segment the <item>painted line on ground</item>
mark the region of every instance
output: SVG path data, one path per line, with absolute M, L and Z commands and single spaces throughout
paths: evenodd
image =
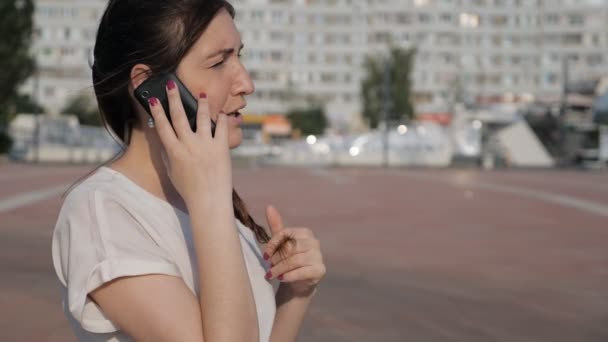
M 63 170 L 46 170 L 42 169 L 28 170 L 22 170 L 16 169 L 18 170 L 12 170 L 9 172 L 5 172 L 4 170 L 0 170 L 0 182 L 8 182 L 17 180 L 21 180 L 31 178 L 38 178 L 41 176 L 47 176 L 61 174 L 63 174 L 67 171 Z
M 351 176 L 343 175 L 337 173 L 336 170 L 319 167 L 307 169 L 310 174 L 330 179 L 334 183 L 340 185 L 353 183 L 353 180 Z
M 67 183 L 57 186 L 55 186 L 33 191 L 24 192 L 4 199 L 0 199 L 0 214 L 11 210 L 30 205 L 37 202 L 53 197 L 67 190 L 71 183 Z
M 403 175 L 414 178 L 436 181 L 459 187 L 476 188 L 501 193 L 515 195 L 531 199 L 535 199 L 554 204 L 605 217 L 608 217 L 608 206 L 602 203 L 562 194 L 537 189 L 525 188 L 517 186 L 507 185 L 478 180 L 471 178 L 464 180 L 462 178 L 456 179 L 453 177 L 441 177 L 428 175 L 412 174 L 403 173 Z

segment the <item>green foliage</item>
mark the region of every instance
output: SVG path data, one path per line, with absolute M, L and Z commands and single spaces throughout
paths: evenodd
M 34 69 L 34 62 L 29 52 L 30 42 L 31 44 L 34 6 L 33 0 L 4 0 L 0 2 L 0 47 L 0 130 L 5 129 L 15 112 L 15 102 L 19 85 L 31 75 Z
M 411 119 L 414 115 L 414 108 L 411 99 L 411 94 L 412 90 L 410 78 L 414 60 L 415 53 L 415 49 L 404 49 L 395 47 L 391 47 L 388 59 L 382 56 L 367 56 L 364 63 L 364 67 L 366 75 L 361 84 L 363 116 L 368 122 L 371 128 L 376 128 L 382 119 L 384 99 L 383 93 L 384 75 L 384 70 L 386 64 L 388 66 L 390 76 L 389 91 L 390 106 L 389 117 L 389 121 L 397 121 L 405 119 Z
M 324 111 L 321 107 L 314 107 L 309 109 L 293 109 L 288 112 L 287 117 L 291 124 L 293 129 L 299 129 L 302 135 L 319 135 L 323 134 L 328 124 Z
M 5 132 L 4 131 L 0 131 L 0 155 L 8 153 L 11 148 L 12 144 L 12 140 L 10 136 Z
M 98 108 L 95 105 L 90 97 L 84 94 L 80 94 L 69 101 L 62 111 L 63 114 L 72 114 L 77 116 L 81 125 L 103 126 Z
M 44 109 L 33 99 L 28 95 L 18 95 L 15 101 L 15 112 L 18 113 L 30 113 L 28 114 L 43 113 Z

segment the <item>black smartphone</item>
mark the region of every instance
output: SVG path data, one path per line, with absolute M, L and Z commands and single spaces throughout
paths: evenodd
M 166 91 L 166 85 L 169 80 L 173 80 L 177 86 L 187 117 L 190 126 L 193 132 L 196 132 L 196 123 L 198 104 L 196 99 L 174 73 L 172 72 L 158 74 L 151 77 L 146 80 L 138 87 L 134 91 L 134 95 L 138 101 L 151 116 L 149 101 L 150 98 L 155 97 L 160 101 L 170 123 L 171 121 L 170 111 L 168 99 Z M 211 130 L 213 136 L 215 132 L 215 122 L 211 119 Z

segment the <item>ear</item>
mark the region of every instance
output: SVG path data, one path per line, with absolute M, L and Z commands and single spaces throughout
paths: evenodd
M 151 69 L 147 65 L 143 64 L 137 64 L 131 69 L 130 78 L 131 80 L 130 85 L 132 89 L 136 89 L 140 85 L 149 77 L 151 73 Z

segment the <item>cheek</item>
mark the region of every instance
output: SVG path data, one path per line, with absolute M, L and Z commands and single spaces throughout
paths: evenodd
M 225 82 L 222 78 L 209 76 L 206 76 L 200 86 L 196 88 L 197 93 L 192 95 L 198 98 L 199 94 L 203 92 L 207 95 L 210 110 L 211 114 L 211 118 L 216 122 L 217 115 L 224 107 L 229 97 L 230 89 L 228 85 L 224 84 Z

